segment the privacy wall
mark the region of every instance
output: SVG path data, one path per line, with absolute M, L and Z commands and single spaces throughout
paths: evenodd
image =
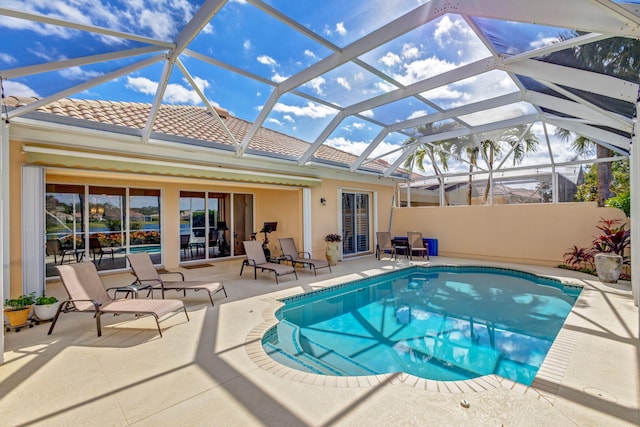
M 563 263 L 563 255 L 572 246 L 589 247 L 594 237 L 600 231 L 595 227 L 601 218 L 628 221 L 623 212 L 617 208 L 599 207 L 595 203 L 586 203 L 502 205 L 498 206 L 424 207 L 414 208 L 395 208 L 393 214 L 392 235 L 406 235 L 407 231 L 421 231 L 424 237 L 438 239 L 438 255 L 517 263 L 556 266 Z

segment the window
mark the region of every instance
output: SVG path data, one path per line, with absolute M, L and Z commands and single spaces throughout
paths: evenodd
M 370 233 L 369 208 L 369 194 L 363 193 L 353 193 L 343 192 L 342 197 L 342 218 L 343 240 L 343 254 L 355 254 L 371 251 L 369 240 Z
M 226 257 L 243 254 L 242 240 L 247 240 L 251 234 L 253 225 L 253 195 L 235 193 L 180 191 L 180 261 Z
M 126 253 L 144 250 L 150 252 L 155 263 L 161 263 L 161 241 L 160 190 L 60 184 L 47 184 L 46 189 L 45 215 L 46 221 L 46 256 L 45 261 L 47 277 L 58 276 L 54 265 L 69 262 L 78 262 L 88 259 L 94 262 L 98 270 L 126 269 Z

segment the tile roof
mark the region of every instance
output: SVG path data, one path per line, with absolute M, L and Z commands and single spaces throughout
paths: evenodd
M 65 98 L 40 107 L 35 111 L 135 129 L 144 129 L 151 110 L 151 104 L 143 103 L 94 100 L 84 100 Z M 153 128 L 154 132 L 202 141 L 234 146 L 218 120 L 204 106 L 194 106 L 161 104 Z M 249 145 L 248 150 L 281 156 L 295 161 L 307 151 L 311 144 L 302 140 L 265 128 L 260 128 Z M 322 145 L 314 154 L 313 159 L 349 167 L 358 157 L 354 155 L 328 146 Z M 242 142 L 252 123 L 232 116 L 224 109 L 216 108 L 216 111 L 238 143 Z M 11 96 L 4 100 L 9 107 L 20 107 L 38 100 L 37 98 L 15 97 Z M 367 169 L 380 173 L 390 165 L 382 159 L 366 164 Z

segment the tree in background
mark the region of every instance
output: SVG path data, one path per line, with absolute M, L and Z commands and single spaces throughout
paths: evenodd
M 635 83 L 639 82 L 638 69 L 640 65 L 640 41 L 631 38 L 613 37 L 586 44 L 577 46 L 547 55 L 541 58 L 541 60 L 615 76 Z M 596 157 L 600 159 L 612 156 L 611 150 L 606 147 L 596 143 L 583 136 L 576 135 L 565 129 L 556 129 L 556 136 L 567 141 L 573 136 L 572 147 L 577 153 L 582 154 L 596 148 Z M 612 166 L 610 162 L 600 162 L 597 168 L 597 201 L 599 206 L 604 206 L 611 197 Z M 567 40 L 583 34 L 579 32 L 569 32 L 560 35 L 560 39 Z
M 404 167 L 413 172 L 414 167 L 423 172 L 426 172 L 424 165 L 425 159 L 429 160 L 440 185 L 442 185 L 442 174 L 437 164 L 441 165 L 442 171 L 447 172 L 449 168 L 448 161 L 451 155 L 450 150 L 456 139 L 445 139 L 428 143 L 421 143 L 416 148 L 406 159 L 404 163 Z M 411 145 L 418 141 L 420 137 L 426 136 L 438 133 L 449 131 L 457 127 L 456 122 L 442 122 L 438 123 L 428 123 L 418 127 L 415 131 L 416 136 L 410 138 L 404 141 L 403 145 Z M 447 195 L 445 191 L 445 205 L 448 205 Z
M 627 216 L 630 216 L 630 175 L 629 170 L 630 164 L 628 159 L 612 162 L 611 168 L 612 172 L 612 177 L 609 190 L 613 197 L 606 199 L 603 205 L 617 207 L 624 211 Z M 584 183 L 578 186 L 576 196 L 573 198 L 577 201 L 596 201 L 600 198 L 599 191 L 599 170 L 596 163 L 584 169 Z

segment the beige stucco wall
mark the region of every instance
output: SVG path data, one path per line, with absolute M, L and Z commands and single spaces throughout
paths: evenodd
M 179 195 L 181 190 L 230 192 L 254 195 L 255 206 L 254 231 L 258 232 L 265 221 L 278 221 L 278 230 L 269 235 L 271 252 L 275 254 L 281 253 L 276 240 L 280 237 L 293 237 L 301 251 L 304 246 L 303 237 L 303 189 L 295 187 L 222 183 L 197 179 L 181 179 L 129 174 L 71 170 L 53 167 L 46 169 L 46 181 L 53 183 L 71 183 L 108 186 L 130 186 L 161 189 L 162 195 L 164 265 L 168 268 L 178 267 L 180 261 L 179 238 Z M 346 180 L 323 180 L 320 186 L 310 187 L 311 223 L 311 244 L 313 257 L 323 257 L 325 248 L 324 235 L 338 232 L 340 221 L 338 214 L 340 206 L 339 189 L 370 192 L 372 205 L 374 201 L 373 195 L 377 194 L 378 228 L 387 228 L 390 214 L 390 208 L 394 187 L 388 185 L 354 184 Z M 10 141 L 10 177 L 11 181 L 10 200 L 10 295 L 17 295 L 22 292 L 21 201 L 21 166 L 28 161 L 22 151 L 22 142 Z M 326 205 L 321 205 L 320 198 L 326 198 Z M 374 221 L 373 206 L 370 220 Z M 370 242 L 374 242 L 373 228 Z M 258 238 L 262 239 L 263 235 L 259 233 Z M 236 247 L 242 243 L 237 240 Z
M 391 230 L 393 235 L 405 235 L 408 230 L 421 231 L 425 237 L 439 239 L 439 255 L 547 265 L 556 265 L 562 263 L 562 255 L 573 245 L 588 247 L 597 231 L 595 226 L 600 218 L 615 218 L 626 220 L 622 212 L 612 208 L 601 208 L 589 203 L 528 205 L 394 208 Z M 269 235 L 271 252 L 275 254 L 280 252 L 277 242 L 278 237 L 293 237 L 301 251 L 304 246 L 303 237 L 303 189 L 294 187 L 221 183 L 199 179 L 180 179 L 151 176 L 71 171 L 52 168 L 46 171 L 47 182 L 158 188 L 163 192 L 163 237 L 165 266 L 171 268 L 179 265 L 179 194 L 182 190 L 231 192 L 255 195 L 255 231 L 259 231 L 264 221 L 278 221 L 278 230 Z M 310 187 L 311 225 L 312 229 L 310 245 L 313 258 L 323 258 L 325 249 L 324 235 L 341 230 L 340 208 L 341 204 L 340 191 L 356 191 L 370 194 L 372 224 L 370 240 L 372 251 L 375 245 L 374 232 L 387 230 L 389 226 L 394 186 L 351 182 L 346 179 L 324 179 L 319 186 Z M 10 285 L 11 295 L 18 295 L 22 291 L 21 204 L 21 167 L 26 161 L 21 149 L 21 144 L 13 141 L 10 147 Z M 320 198 L 326 199 L 326 205 L 321 205 Z
M 425 237 L 438 239 L 438 255 L 467 258 L 494 260 L 508 262 L 555 266 L 563 263 L 563 255 L 571 246 L 589 247 L 595 235 L 599 234 L 596 225 L 601 218 L 627 220 L 623 212 L 615 208 L 599 208 L 595 203 L 534 204 L 481 206 L 395 208 L 393 215 L 392 235 L 406 235 L 407 231 L 421 231 Z

